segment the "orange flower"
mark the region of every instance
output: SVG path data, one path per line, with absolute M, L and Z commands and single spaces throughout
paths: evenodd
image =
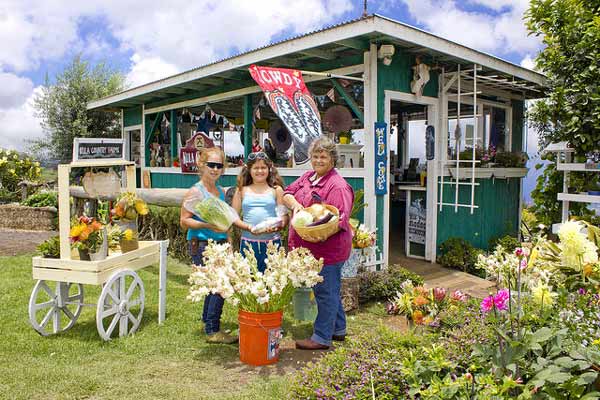
M 124 208 L 121 204 L 122 203 L 118 203 L 115 207 L 114 209 L 115 211 L 115 215 L 117 215 L 119 217 L 123 217 L 125 213 L 125 209 Z
M 583 273 L 585 277 L 588 277 L 592 275 L 593 271 L 593 265 L 591 264 L 586 264 L 583 268 Z
M 417 310 L 418 311 L 414 311 L 412 315 L 412 319 L 415 324 L 420 325 L 423 323 L 423 314 L 422 312 Z
M 90 226 L 86 226 L 79 236 L 80 241 L 84 241 L 88 239 L 89 235 L 93 232 Z
M 420 295 L 413 300 L 413 304 L 416 306 L 422 306 L 427 304 L 430 302 L 424 296 Z
M 102 224 L 101 223 L 97 221 L 93 221 L 91 225 L 92 231 L 97 231 L 101 229 L 102 228 Z

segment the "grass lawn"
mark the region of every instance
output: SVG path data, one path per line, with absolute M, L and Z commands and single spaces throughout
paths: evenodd
M 193 304 L 186 300 L 189 267 L 169 258 L 168 270 L 167 317 L 163 326 L 157 324 L 158 296 L 158 267 L 154 266 L 138 271 L 146 290 L 146 302 L 143 321 L 135 335 L 106 342 L 101 339 L 96 329 L 95 307 L 85 307 L 76 323 L 70 330 L 54 336 L 43 337 L 31 328 L 28 318 L 28 300 L 35 282 L 31 276 L 31 255 L 11 257 L 0 257 L 0 292 L 2 301 L 0 311 L 0 398 L 23 399 L 236 399 L 287 399 L 286 391 L 290 377 L 304 362 L 319 356 L 284 347 L 279 364 L 263 367 L 250 367 L 239 362 L 237 345 L 207 345 L 199 323 L 201 304 Z M 374 305 L 348 318 L 350 334 L 368 329 L 388 320 L 380 305 Z M 312 330 L 311 323 L 300 323 L 291 319 L 291 312 L 286 311 L 284 325 L 287 342 L 293 344 L 292 338 L 305 338 Z M 222 322 L 224 329 L 237 329 L 237 311 L 226 303 Z M 84 285 L 84 304 L 96 303 L 100 292 L 100 286 Z

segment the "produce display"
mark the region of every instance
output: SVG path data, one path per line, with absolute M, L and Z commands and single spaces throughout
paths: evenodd
M 322 204 L 314 204 L 296 213 L 292 221 L 292 226 L 295 228 L 311 227 L 323 225 L 331 221 L 338 221 L 338 216 L 336 215 Z

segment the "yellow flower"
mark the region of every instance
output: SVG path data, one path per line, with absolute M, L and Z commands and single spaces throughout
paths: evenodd
M 133 231 L 130 229 L 126 229 L 123 234 L 123 238 L 126 240 L 132 240 L 133 238 Z
M 86 225 L 84 224 L 78 224 L 74 226 L 73 226 L 70 231 L 70 237 L 75 238 L 79 237 L 80 235 L 86 227 Z
M 135 208 L 138 214 L 140 215 L 144 215 L 148 214 L 149 210 L 147 205 L 143 200 L 139 199 L 138 198 L 135 202 Z
M 552 306 L 554 302 L 555 297 L 557 297 L 557 293 L 552 292 L 551 288 L 547 285 L 543 284 L 539 284 L 533 287 L 532 290 L 533 299 L 539 304 L 543 307 Z

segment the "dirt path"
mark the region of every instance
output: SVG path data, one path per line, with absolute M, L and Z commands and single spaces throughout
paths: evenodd
M 37 246 L 47 239 L 58 234 L 56 231 L 35 231 L 15 230 L 0 228 L 0 256 L 13 256 L 35 252 Z

